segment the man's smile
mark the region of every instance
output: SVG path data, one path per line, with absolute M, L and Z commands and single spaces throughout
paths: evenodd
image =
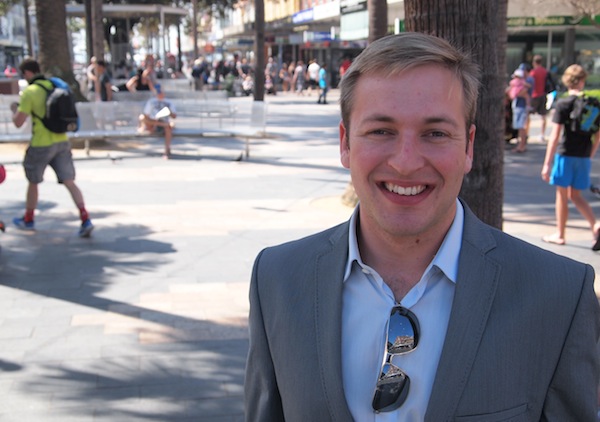
M 426 185 L 420 185 L 408 187 L 404 187 L 392 184 L 393 183 L 385 183 L 384 185 L 387 190 L 394 193 L 401 195 L 407 196 L 411 196 L 418 195 L 426 189 Z

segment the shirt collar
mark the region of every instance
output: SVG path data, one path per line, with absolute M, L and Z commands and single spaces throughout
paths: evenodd
M 439 268 L 451 282 L 456 283 L 462 236 L 464 225 L 464 208 L 458 199 L 456 199 L 456 214 L 452 224 L 445 237 L 438 251 L 432 261 L 426 269 L 425 273 L 429 272 L 433 267 Z M 350 219 L 349 228 L 349 249 L 348 258 L 345 269 L 344 282 L 347 281 L 351 273 L 353 263 L 355 262 L 363 268 L 366 267 L 361 258 L 358 245 L 356 229 L 357 225 L 360 203 L 355 209 Z

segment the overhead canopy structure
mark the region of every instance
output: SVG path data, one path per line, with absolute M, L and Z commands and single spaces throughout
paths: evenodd
M 184 17 L 188 15 L 188 11 L 184 9 L 170 6 L 160 5 L 146 5 L 124 4 L 103 4 L 102 9 L 103 16 L 109 18 L 119 18 L 123 19 L 145 17 L 158 17 L 160 20 L 160 38 L 162 41 L 162 48 L 161 55 L 164 63 L 167 55 L 165 39 L 165 16 L 170 15 Z M 66 9 L 67 17 L 78 17 L 85 18 L 85 5 L 67 4 Z
M 104 17 L 121 18 L 146 16 L 148 17 L 170 15 L 187 16 L 189 12 L 184 9 L 170 6 L 160 5 L 137 5 L 131 4 L 127 5 L 123 4 L 104 4 L 102 9 Z M 66 7 L 67 16 L 78 17 L 85 17 L 85 10 L 84 5 L 67 4 Z

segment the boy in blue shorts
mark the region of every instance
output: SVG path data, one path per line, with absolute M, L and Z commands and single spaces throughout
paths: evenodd
M 556 187 L 556 218 L 557 232 L 543 237 L 544 242 L 560 245 L 566 244 L 565 232 L 568 215 L 568 204 L 569 198 L 589 224 L 594 238 L 592 250 L 596 251 L 600 250 L 600 222 L 597 222 L 592 209 L 582 194 L 582 190 L 587 190 L 590 186 L 591 159 L 594 155 L 599 145 L 600 131 L 593 134 L 573 130 L 571 123 L 570 115 L 577 97 L 583 95 L 583 90 L 588 73 L 579 65 L 571 65 L 566 70 L 562 78 L 564 84 L 568 89 L 568 96 L 557 101 L 553 118 L 553 128 L 547 149 L 541 175 L 543 180 Z

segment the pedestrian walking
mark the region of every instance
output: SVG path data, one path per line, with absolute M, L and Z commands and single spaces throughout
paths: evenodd
M 12 220 L 18 228 L 25 230 L 35 230 L 34 213 L 38 203 L 38 185 L 42 182 L 45 169 L 48 165 L 53 169 L 59 182 L 67 188 L 79 212 L 81 223 L 79 230 L 79 237 L 90 237 L 94 227 L 85 206 L 83 195 L 75 182 L 75 172 L 70 143 L 65 133 L 54 133 L 44 126 L 42 119 L 46 113 L 46 103 L 47 93 L 44 88 L 51 89 L 53 83 L 42 75 L 38 62 L 32 59 L 25 59 L 20 66 L 21 73 L 29 84 L 22 92 L 19 103 L 14 103 L 10 106 L 13 113 L 13 121 L 16 127 L 21 127 L 29 116 L 33 119 L 31 140 L 25 155 L 23 165 L 28 182 L 25 211 L 24 217 L 17 217 Z
M 579 130 L 576 119 L 585 117 L 574 115 L 573 111 L 578 98 L 582 97 L 587 76 L 587 72 L 579 65 L 570 65 L 562 76 L 562 82 L 568 89 L 568 96 L 557 101 L 552 119 L 553 127 L 547 149 L 541 175 L 543 180 L 556 187 L 555 211 L 556 215 L 556 232 L 542 238 L 545 242 L 560 245 L 566 244 L 566 226 L 569 212 L 568 205 L 570 199 L 588 223 L 591 229 L 594 241 L 592 248 L 595 252 L 600 250 L 600 224 L 597 220 L 591 207 L 581 192 L 590 188 L 591 159 L 595 154 L 599 146 L 600 134 L 596 125 L 595 132 Z
M 530 86 L 525 80 L 525 72 L 521 69 L 516 69 L 513 73 L 512 78 L 506 91 L 511 101 L 512 115 L 513 113 L 512 128 L 518 131 L 518 144 L 513 150 L 514 152 L 521 153 L 526 151 L 527 138 L 526 125 L 527 125 L 529 101 L 529 93 Z
M 546 116 L 548 111 L 546 107 L 547 98 L 546 83 L 548 76 L 548 72 L 542 64 L 543 59 L 541 55 L 535 55 L 533 59 L 533 68 L 528 75 L 533 78 L 533 83 L 530 103 L 531 109 L 530 108 L 531 114 L 539 114 L 541 121 L 541 141 L 545 143 L 546 121 Z M 529 132 L 529 128 L 527 128 L 527 132 Z
M 319 94 L 319 74 L 320 66 L 316 59 L 312 59 L 309 63 L 307 70 L 308 96 L 312 95 L 311 94 L 314 88 Z
M 306 75 L 306 70 L 303 61 L 299 60 L 296 65 L 293 76 L 293 85 L 295 88 L 297 95 L 302 96 L 304 95 L 304 91 Z
M 322 104 L 327 104 L 327 95 L 329 84 L 327 70 L 327 63 L 322 63 L 324 64 L 320 67 L 319 74 L 319 87 L 320 89 L 318 101 L 317 103 Z

